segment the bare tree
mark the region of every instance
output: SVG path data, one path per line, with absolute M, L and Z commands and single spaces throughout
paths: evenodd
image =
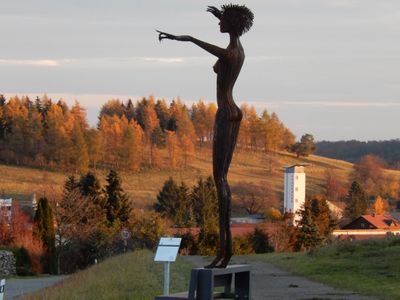
M 104 215 L 98 205 L 93 202 L 90 198 L 83 196 L 77 188 L 64 194 L 54 191 L 49 197 L 53 210 L 56 228 L 56 258 L 58 269 L 58 274 L 60 274 L 61 257 L 65 250 L 73 246 L 78 246 L 83 241 L 91 240 L 95 235 L 104 223 Z
M 236 204 L 245 210 L 249 214 L 256 214 L 264 212 L 267 207 L 273 206 L 277 207 L 277 197 L 270 184 L 266 182 L 262 182 L 261 184 L 257 184 L 250 182 L 241 182 L 232 187 L 232 191 Z

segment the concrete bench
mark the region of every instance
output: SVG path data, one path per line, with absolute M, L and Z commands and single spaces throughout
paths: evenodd
M 172 294 L 170 295 L 157 296 L 154 300 L 183 300 L 181 299 L 194 300 L 229 299 L 246 300 L 250 299 L 250 265 L 231 265 L 226 268 L 215 268 L 211 269 L 199 268 L 192 269 L 190 283 L 188 292 Z M 214 288 L 223 287 L 223 292 L 215 292 Z

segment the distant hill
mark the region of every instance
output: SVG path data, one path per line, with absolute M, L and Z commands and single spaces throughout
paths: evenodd
M 313 155 L 297 158 L 294 154 L 283 152 L 268 156 L 262 152 L 238 151 L 234 156 L 228 178 L 232 187 L 239 183 L 247 182 L 259 187 L 269 187 L 276 193 L 279 202 L 283 196 L 283 167 L 304 162 L 311 165 L 306 167 L 307 181 L 307 195 L 311 196 L 322 192 L 325 181 L 326 170 L 333 169 L 339 180 L 347 185 L 349 176 L 353 165 L 349 162 Z M 183 181 L 190 187 L 194 185 L 200 176 L 206 177 L 212 174 L 212 158 L 211 150 L 207 148 L 197 150 L 195 158 L 186 169 L 166 170 L 148 170 L 137 172 L 120 172 L 124 189 L 128 194 L 136 207 L 146 208 L 152 206 L 156 200 L 156 196 L 163 184 L 169 177 L 173 177 L 177 182 Z M 31 168 L 0 165 L 0 190 L 3 195 L 14 197 L 26 205 L 30 194 L 35 192 L 38 198 L 48 193 L 50 189 L 61 189 L 68 175 L 64 172 L 52 172 Z M 104 185 L 107 170 L 97 170 L 96 174 Z M 390 171 L 392 176 L 400 178 L 400 171 Z M 167 153 L 161 152 L 162 156 L 167 157 Z
M 387 162 L 391 168 L 400 168 L 400 139 L 392 139 L 394 140 L 380 141 L 370 141 L 364 142 L 355 140 L 331 142 L 329 141 L 324 141 L 316 143 L 316 149 L 315 154 L 336 159 L 352 162 L 357 162 L 363 155 L 372 154 L 378 156 Z

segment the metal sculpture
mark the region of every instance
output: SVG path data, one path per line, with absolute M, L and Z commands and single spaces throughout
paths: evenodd
M 224 269 L 228 264 L 232 256 L 232 236 L 230 228 L 231 204 L 231 191 L 227 180 L 227 176 L 232 157 L 236 144 L 239 132 L 240 123 L 242 119 L 242 113 L 239 107 L 235 103 L 232 94 L 233 88 L 236 81 L 241 70 L 245 57 L 244 51 L 240 41 L 240 36 L 249 30 L 253 23 L 254 15 L 245 5 L 239 5 L 229 4 L 223 6 L 219 9 L 210 5 L 207 10 L 220 20 L 219 24 L 221 33 L 229 33 L 230 39 L 229 45 L 225 49 L 202 41 L 187 35 L 174 35 L 159 31 L 159 40 L 167 39 L 186 42 L 191 42 L 219 58 L 213 68 L 217 76 L 217 99 L 218 109 L 216 115 L 214 127 L 213 146 L 213 174 L 217 192 L 219 212 L 219 227 L 220 235 L 219 248 L 217 256 L 207 268 L 219 267 Z

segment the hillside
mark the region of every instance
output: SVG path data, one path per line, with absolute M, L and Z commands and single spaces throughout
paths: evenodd
M 347 162 L 314 155 L 308 157 L 297 159 L 294 155 L 282 152 L 268 159 L 264 153 L 242 152 L 237 152 L 234 156 L 229 174 L 229 179 L 232 186 L 240 182 L 251 182 L 258 186 L 264 186 L 266 181 L 282 198 L 283 184 L 283 167 L 299 163 L 311 164 L 306 168 L 307 180 L 307 194 L 311 195 L 322 192 L 326 169 L 334 169 L 340 181 L 347 183 L 347 178 L 352 168 L 352 164 Z M 184 181 L 188 186 L 192 186 L 200 176 L 206 177 L 212 174 L 211 149 L 198 150 L 194 160 L 187 169 L 177 170 L 150 170 L 134 173 L 120 173 L 123 181 L 123 187 L 133 201 L 136 207 L 147 207 L 152 205 L 165 180 L 171 176 L 177 181 Z M 0 165 L 0 190 L 4 196 L 14 197 L 25 204 L 31 193 L 35 192 L 39 197 L 53 189 L 62 187 L 69 174 L 58 172 L 52 172 L 29 168 Z M 386 170 L 390 176 L 400 179 L 400 171 Z M 104 182 L 106 171 L 97 171 L 97 175 Z
M 25 299 L 61 299 L 138 299 L 149 300 L 162 293 L 163 289 L 163 263 L 154 263 L 154 253 L 142 250 L 112 257 L 102 262 L 87 269 L 74 274 L 61 283 L 49 288 L 22 298 Z M 187 287 L 191 265 L 178 257 L 177 262 L 171 265 L 171 284 L 170 288 L 171 292 L 184 291 Z

